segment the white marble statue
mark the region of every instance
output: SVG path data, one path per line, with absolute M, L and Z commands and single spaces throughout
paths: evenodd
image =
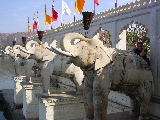
M 85 76 L 84 85 L 84 103 L 86 114 L 85 120 L 108 120 L 107 113 L 108 95 L 111 89 L 119 91 L 127 94 L 131 98 L 131 102 L 132 110 L 130 114 L 131 115 L 139 116 L 139 120 L 143 120 L 148 118 L 148 107 L 151 96 L 152 74 L 147 63 L 141 57 L 129 52 L 123 51 L 119 51 L 115 49 L 111 48 L 104 48 L 103 44 L 100 40 L 96 39 L 90 39 L 86 38 L 82 35 L 77 33 L 70 33 L 66 34 L 61 42 L 62 48 L 60 49 L 50 45 L 50 49 L 61 55 L 70 57 L 68 63 L 72 63 L 80 67 L 83 71 Z M 74 39 L 80 39 L 80 41 L 73 45 L 70 41 Z
M 18 57 L 23 61 L 25 73 L 26 79 L 25 83 L 26 82 L 27 83 L 31 82 L 31 76 L 35 76 L 33 77 L 40 75 L 36 72 L 38 71 L 34 68 L 39 68 L 37 61 L 33 59 L 29 59 L 30 55 L 31 54 L 27 52 L 24 46 L 23 48 L 21 45 L 14 45 L 13 49 L 17 54 Z
M 5 51 L 8 55 L 9 53 L 9 56 L 13 59 L 14 65 L 15 75 L 18 76 L 19 76 L 20 72 L 19 73 L 20 69 L 19 71 L 19 66 L 23 64 L 23 61 L 21 57 L 20 59 L 17 55 L 19 54 L 15 51 L 14 51 L 12 47 L 8 46 L 5 48 Z
M 65 60 L 60 56 L 55 54 L 55 53 L 50 51 L 47 47 L 48 46 L 46 42 L 42 44 L 35 41 L 29 41 L 26 45 L 27 52 L 31 54 L 29 58 L 35 59 L 40 65 L 41 63 L 41 75 L 42 79 L 43 91 L 42 95 L 47 96 L 49 95 L 49 92 L 50 78 L 52 75 L 61 76 L 67 78 L 68 78 L 76 85 L 77 93 L 81 93 L 82 89 L 83 73 L 83 71 L 78 67 L 77 67 L 74 65 L 73 64 L 67 65 Z

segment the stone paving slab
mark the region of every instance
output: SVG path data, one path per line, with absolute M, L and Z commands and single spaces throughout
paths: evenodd
M 14 103 L 14 94 L 13 89 L 8 89 L 6 90 L 2 90 L 3 96 L 5 100 L 5 102 L 7 105 L 12 116 L 12 120 L 25 120 L 24 116 L 23 115 L 22 110 L 21 108 L 17 109 L 16 108 L 15 104 Z M 108 108 L 109 118 L 109 120 L 138 120 L 134 118 L 134 119 L 129 116 L 129 111 L 119 112 L 115 112 L 118 110 L 114 110 L 115 108 L 113 109 L 110 105 Z M 83 120 L 83 118 L 78 118 L 80 119 L 71 119 L 74 120 Z

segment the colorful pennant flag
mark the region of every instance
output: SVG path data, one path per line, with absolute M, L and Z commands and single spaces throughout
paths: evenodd
M 45 25 L 51 25 L 51 22 L 52 16 L 51 16 L 47 14 L 45 14 Z
M 84 6 L 85 0 L 76 0 L 75 5 L 75 12 L 83 13 L 82 12 Z
M 98 0 L 94 0 L 94 5 L 95 3 L 98 7 L 99 3 Z
M 53 6 L 52 8 L 52 22 L 55 21 L 57 21 L 58 17 L 58 12 L 54 10 Z
M 36 30 L 37 30 L 37 22 L 35 20 L 35 15 L 34 13 L 33 22 L 33 31 Z
M 32 32 L 29 22 L 29 16 L 28 19 L 28 32 Z
M 34 19 L 33 28 L 35 30 L 37 30 L 37 23 Z
M 71 11 L 66 3 L 62 0 L 62 15 L 70 15 L 71 13 Z

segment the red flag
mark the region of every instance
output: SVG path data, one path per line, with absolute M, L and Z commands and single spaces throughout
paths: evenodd
M 55 21 L 57 21 L 58 16 L 58 12 L 53 9 L 55 8 L 52 8 L 52 22 Z
M 94 0 L 94 4 L 97 4 L 98 7 L 99 3 L 98 0 Z
M 34 29 L 38 30 L 37 29 L 37 23 L 34 19 L 33 28 Z

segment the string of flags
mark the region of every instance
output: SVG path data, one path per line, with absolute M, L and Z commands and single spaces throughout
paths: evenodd
M 51 15 L 47 14 L 46 5 L 45 3 L 45 7 L 44 24 L 45 26 L 48 25 L 51 27 L 52 30 L 52 22 L 57 21 L 58 21 L 59 14 L 58 13 L 54 8 L 54 0 L 53 0 L 52 9 L 51 8 L 52 13 Z M 33 32 L 31 31 L 37 30 L 37 32 L 40 28 L 39 27 L 38 14 L 38 10 L 36 15 L 34 12 L 33 23 L 33 29 L 31 29 L 29 17 L 28 18 L 28 32 Z M 78 11 L 81 14 L 83 10 L 84 6 L 86 0 L 75 0 L 75 4 L 74 15 L 74 22 L 75 20 L 75 15 Z M 64 22 L 63 17 L 65 15 L 70 15 L 71 13 L 71 11 L 67 4 L 64 0 L 62 0 L 62 10 L 61 21 L 61 25 L 63 25 L 63 20 Z M 97 5 L 98 7 L 99 3 L 98 0 L 93 0 L 94 4 L 94 14 L 95 12 L 95 5 Z

